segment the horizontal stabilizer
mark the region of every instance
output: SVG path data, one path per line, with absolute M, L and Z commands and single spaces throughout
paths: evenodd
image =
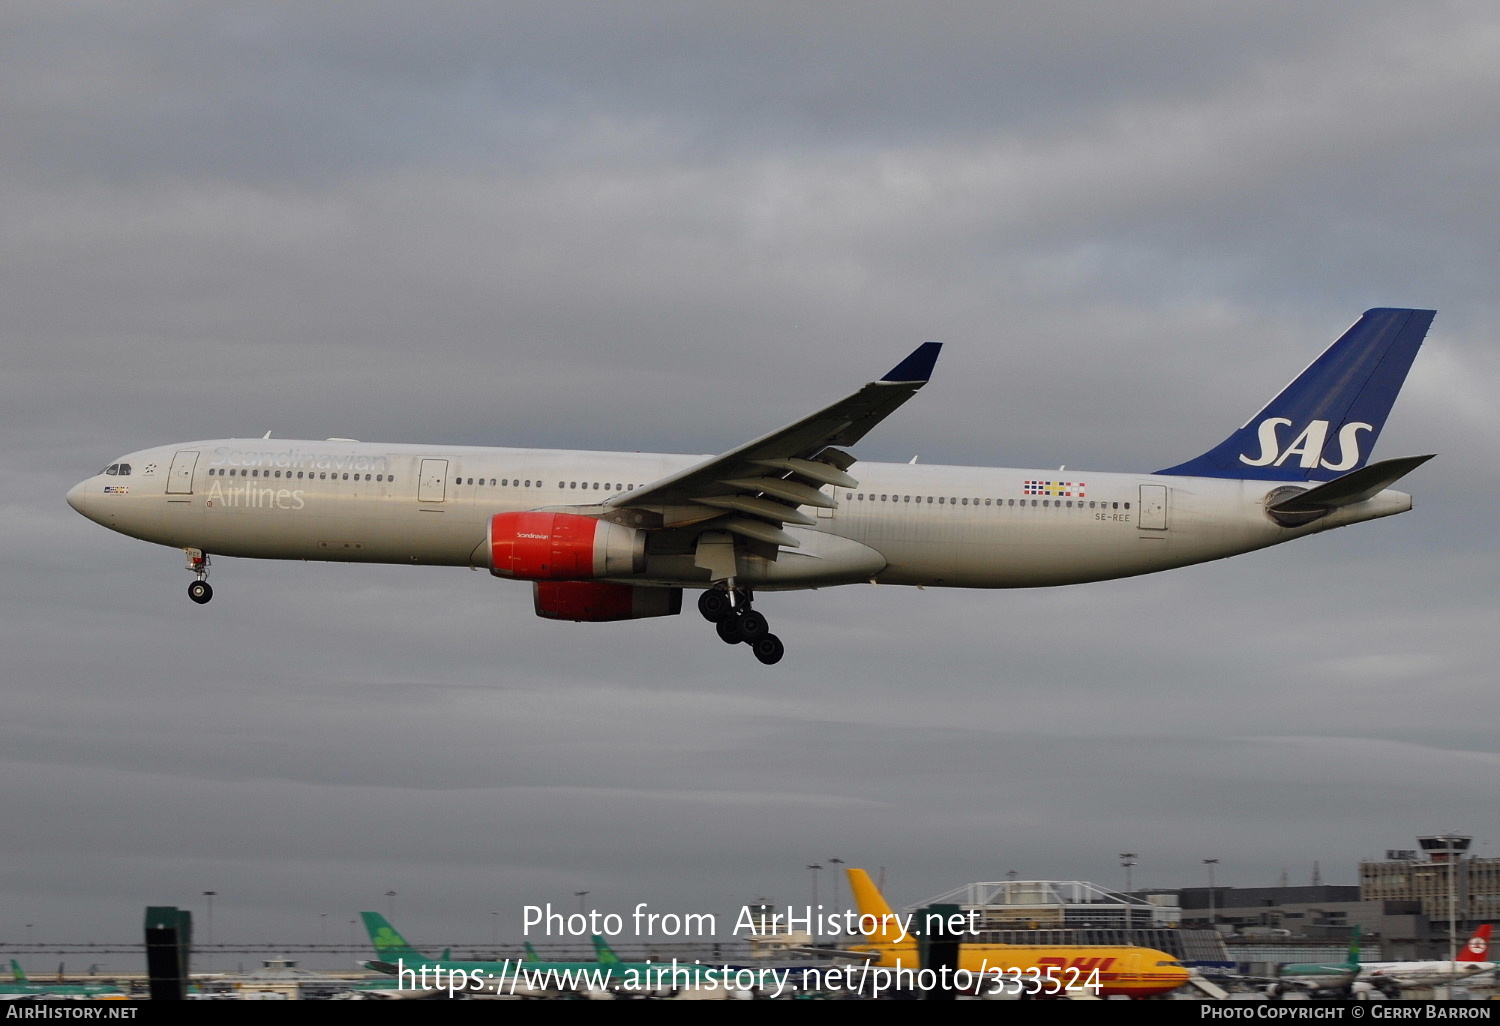
M 1289 514 L 1322 512 L 1368 500 L 1432 458 L 1436 454 L 1429 454 L 1381 461 L 1294 495 L 1268 508 L 1268 512 Z

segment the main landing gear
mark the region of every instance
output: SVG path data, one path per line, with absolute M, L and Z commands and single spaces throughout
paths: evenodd
M 186 569 L 196 574 L 196 580 L 188 587 L 188 594 L 191 600 L 199 605 L 208 603 L 213 595 L 213 589 L 207 582 L 210 560 L 208 555 L 198 549 L 189 548 L 184 550 L 187 557 Z
M 714 587 L 703 592 L 698 601 L 699 610 L 706 620 L 713 622 L 720 639 L 728 644 L 748 644 L 759 662 L 768 665 L 778 663 L 784 654 L 784 646 L 778 637 L 770 633 L 767 618 L 752 609 L 749 590 L 727 587 Z

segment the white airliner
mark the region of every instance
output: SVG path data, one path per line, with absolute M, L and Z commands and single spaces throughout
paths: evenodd
M 1370 963 L 1361 963 L 1357 980 L 1378 984 L 1389 983 L 1403 990 L 1446 986 L 1481 974 L 1492 973 L 1497 969 L 1497 964 L 1488 958 L 1492 924 L 1482 924 L 1459 951 L 1456 960 L 1434 960 Z
M 536 614 L 555 620 L 606 621 L 678 614 L 684 588 L 703 589 L 698 606 L 726 643 L 747 643 L 764 664 L 779 661 L 784 647 L 752 605 L 755 593 L 860 583 L 983 588 L 1055 586 L 1138 575 L 1235 555 L 1329 529 L 1407 511 L 1412 498 L 1387 488 L 1430 456 L 1365 463 L 1434 315 L 1424 310 L 1371 309 L 1265 408 L 1220 445 L 1192 461 L 1150 475 L 859 462 L 845 450 L 916 393 L 930 378 L 941 344 L 926 342 L 883 378 L 809 417 L 717 456 L 362 443 L 348 438 L 308 441 L 225 439 L 179 443 L 130 453 L 70 490 L 67 501 L 83 515 L 118 532 L 186 551 L 194 602 L 208 603 L 210 556 L 483 567 L 500 577 L 533 582 Z

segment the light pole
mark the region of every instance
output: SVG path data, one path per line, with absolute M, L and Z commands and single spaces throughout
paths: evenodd
M 385 895 L 388 900 L 388 914 L 387 919 L 393 922 L 394 918 L 394 898 L 398 893 L 393 890 L 388 890 Z
M 815 863 L 810 864 L 806 867 L 811 871 L 812 889 L 812 906 L 817 906 L 817 893 L 818 871 L 822 868 L 822 864 Z
M 494 956 L 498 960 L 498 922 L 499 910 L 494 910 L 490 912 L 492 919 L 492 947 L 495 953 Z
M 218 892 L 211 890 L 206 890 L 200 893 L 206 900 L 207 905 L 206 914 L 205 947 L 209 949 L 205 954 L 205 968 L 207 968 L 209 961 L 212 957 L 213 931 L 213 900 Z
M 579 910 L 580 914 L 585 914 L 584 899 L 586 895 L 591 892 L 585 890 L 584 890 L 574 892 L 574 896 L 579 899 Z
M 1125 870 L 1125 893 L 1129 894 L 1132 889 L 1132 881 L 1131 868 L 1137 864 L 1136 860 L 1138 857 L 1137 853 L 1126 852 L 1119 854 L 1122 866 Z
M 839 910 L 839 893 L 841 872 L 840 867 L 844 864 L 844 860 L 835 857 L 827 860 L 828 864 L 833 868 L 834 875 L 835 889 L 834 904 L 835 910 Z
M 1220 862 L 1218 858 L 1201 860 L 1208 867 L 1209 889 L 1209 915 L 1210 929 L 1216 929 L 1216 898 L 1214 882 L 1214 867 Z

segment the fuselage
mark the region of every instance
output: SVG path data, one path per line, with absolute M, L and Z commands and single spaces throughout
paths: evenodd
M 345 441 L 219 439 L 132 452 L 69 491 L 68 502 L 87 517 L 124 534 L 164 545 L 236 557 L 487 567 L 486 526 L 496 513 L 541 509 L 593 511 L 607 501 L 701 462 L 704 456 L 484 447 L 393 445 Z M 801 546 L 744 561 L 743 582 L 770 591 L 858 582 L 979 588 L 1052 586 L 1131 576 L 1217 559 L 1411 508 L 1410 496 L 1389 489 L 1302 526 L 1284 527 L 1266 514 L 1267 497 L 1285 481 L 860 462 L 850 468 L 858 487 L 824 486 L 832 508 L 803 507 L 816 524 L 786 528 Z M 627 583 L 706 587 L 711 582 L 688 546 L 673 544 L 670 530 L 648 538 L 645 570 L 612 579 Z
M 1358 979 L 1374 981 L 1390 980 L 1405 988 L 1427 987 L 1447 984 L 1485 973 L 1493 972 L 1496 968 L 1496 963 L 1484 961 L 1466 961 L 1429 960 L 1419 961 L 1376 963 L 1361 963 Z

